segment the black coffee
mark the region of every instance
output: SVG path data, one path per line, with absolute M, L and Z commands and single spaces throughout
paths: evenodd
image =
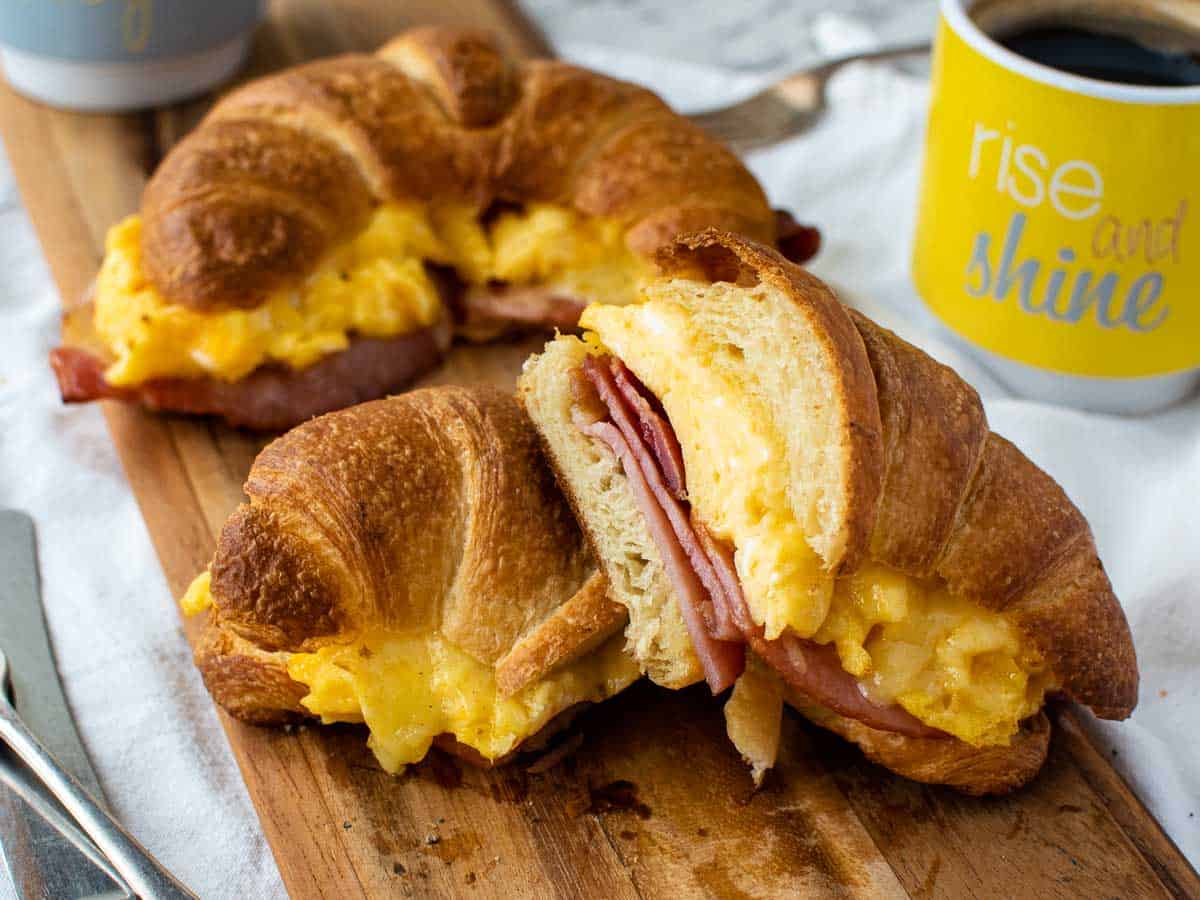
M 1125 37 L 1089 32 L 1078 28 L 1041 26 L 1031 28 L 1000 38 L 1000 43 L 1016 53 L 1035 62 L 1070 73 L 1104 81 L 1136 85 L 1171 87 L 1200 85 L 1200 60 L 1192 54 L 1171 54 L 1158 51 Z

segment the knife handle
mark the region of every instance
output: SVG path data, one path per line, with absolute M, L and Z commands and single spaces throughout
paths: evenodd
M 82 786 L 66 771 L 62 769 L 50 753 L 27 728 L 9 701 L 0 694 L 0 737 L 24 762 L 66 809 L 137 895 L 145 900 L 184 898 L 196 900 L 196 896 L 163 867 L 114 819 L 97 804 Z
M 0 783 L 22 801 L 30 809 L 67 840 L 92 865 L 104 873 L 121 891 L 124 897 L 132 899 L 136 896 L 109 862 L 90 840 L 48 795 L 45 788 L 28 769 L 8 749 L 0 750 Z

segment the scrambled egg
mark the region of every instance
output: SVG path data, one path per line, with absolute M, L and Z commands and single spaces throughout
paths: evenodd
M 471 210 L 387 204 L 378 208 L 360 234 L 329 251 L 302 283 L 280 290 L 256 308 L 200 312 L 167 301 L 146 278 L 142 266 L 140 217 L 132 216 L 110 229 L 95 296 L 95 329 L 115 358 L 105 374 L 110 384 L 124 387 L 154 378 L 212 376 L 236 382 L 261 365 L 273 362 L 299 369 L 347 346 L 351 336 L 392 337 L 434 324 L 441 312 L 441 299 L 425 268 L 426 262 L 452 267 L 470 284 L 496 282 L 544 284 L 582 298 L 621 302 L 632 298 L 644 264 L 624 246 L 623 229 L 615 222 L 589 218 L 564 208 L 540 204 L 502 213 L 485 226 Z
M 601 701 L 623 690 L 640 676 L 636 665 L 623 651 L 624 636 L 617 634 L 594 652 L 555 671 L 508 697 L 499 696 L 493 669 L 462 650 L 435 631 L 402 632 L 371 630 L 350 643 L 324 647 L 313 653 L 292 653 L 288 663 L 288 676 L 309 688 L 301 703 L 326 724 L 337 722 L 366 723 L 370 732 L 369 744 L 384 770 L 395 772 L 422 759 L 436 736 L 448 733 L 489 760 L 501 758 L 544 727 L 555 715 L 579 703 Z M 210 572 L 199 574 L 179 603 L 187 615 L 197 614 L 212 605 Z
M 183 613 L 189 617 L 196 615 L 210 608 L 212 604 L 211 587 L 211 572 L 207 568 L 194 579 L 179 602 Z
M 1029 645 L 1011 619 L 950 593 L 942 586 L 925 584 L 882 565 L 873 564 L 848 577 L 837 579 L 830 613 L 812 638 L 819 643 L 833 643 L 845 670 L 857 677 L 867 695 L 881 704 L 897 703 L 923 722 L 977 746 L 1007 744 L 1021 721 L 1039 710 L 1053 679 L 1039 653 Z
M 631 307 L 591 306 L 580 322 L 593 332 L 585 337 L 597 349 L 612 349 L 662 402 L 683 448 L 689 499 L 709 528 L 735 548 L 735 565 L 753 616 L 771 639 L 787 631 L 835 647 L 844 668 L 858 679 L 863 690 L 879 703 L 897 703 L 922 721 L 977 746 L 1008 743 L 1022 720 L 1038 710 L 1054 678 L 1009 618 L 881 565 L 871 565 L 846 578 L 835 579 L 825 574 L 788 502 L 785 445 L 765 408 L 711 364 L 715 354 L 732 352 L 711 342 L 683 305 L 656 296 Z
M 593 653 L 558 670 L 507 698 L 499 695 L 493 670 L 436 633 L 393 633 L 380 631 L 367 634 L 350 645 L 325 647 L 313 654 L 293 654 L 288 665 L 289 676 L 310 688 L 302 703 L 325 722 L 365 722 L 370 730 L 369 744 L 383 768 L 392 773 L 423 758 L 436 735 L 450 734 L 491 761 L 503 757 L 545 726 L 555 715 L 578 703 L 603 701 L 638 679 L 638 668 L 623 651 L 623 636 L 617 635 Z

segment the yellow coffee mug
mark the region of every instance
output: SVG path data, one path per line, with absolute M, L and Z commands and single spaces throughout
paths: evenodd
M 971 0 L 942 0 L 932 79 L 932 95 L 914 255 L 916 289 L 937 318 L 971 348 L 1004 381 L 1026 396 L 1111 412 L 1144 412 L 1176 401 L 1200 382 L 1200 87 L 1147 87 L 1093 80 L 1037 64 L 1004 48 L 981 30 L 969 15 Z

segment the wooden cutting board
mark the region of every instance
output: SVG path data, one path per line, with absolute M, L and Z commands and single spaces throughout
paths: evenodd
M 859 897 L 1198 897 L 1200 879 L 1086 735 L 1077 710 L 1060 708 L 1049 763 L 1036 781 L 1013 798 L 977 800 L 903 781 L 864 762 L 855 749 L 793 717 L 786 721 L 782 757 L 766 788 L 756 793 L 725 736 L 719 707 L 700 688 L 674 694 L 642 684 L 584 715 L 577 729 L 584 740 L 574 758 L 544 774 L 517 766 L 493 772 L 466 769 L 437 752 L 402 778 L 381 773 L 366 748 L 361 728 L 267 730 L 221 719 L 286 884 L 293 898 L 405 896 L 659 898 L 824 895 Z M 0 88 L 0 124 L 12 165 L 62 297 L 75 298 L 89 285 L 99 263 L 107 226 L 137 208 L 143 183 L 162 153 L 206 108 L 204 101 L 139 116 L 77 115 L 39 107 Z M 104 413 L 175 597 L 210 559 L 216 533 L 242 496 L 241 485 L 261 440 L 208 423 L 160 417 L 108 403 Z M 258 74 L 299 60 L 351 49 L 372 49 L 407 24 L 435 22 L 469 23 L 496 29 L 515 53 L 545 53 L 539 34 L 504 1 L 275 0 L 246 75 Z M 521 361 L 538 341 L 459 351 L 433 381 L 511 383 Z

